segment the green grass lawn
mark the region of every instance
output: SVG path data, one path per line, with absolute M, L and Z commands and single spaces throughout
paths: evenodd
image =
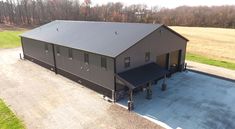
M 199 55 L 190 53 L 187 53 L 186 56 L 186 60 L 188 60 L 201 63 L 206 64 L 217 66 L 226 68 L 230 69 L 235 70 L 235 63 L 228 62 L 226 61 L 216 60 L 209 58 L 208 58 L 204 56 Z
M 20 34 L 24 31 L 0 31 L 0 48 L 12 48 L 19 47 L 21 45 L 20 40 L 19 34 Z
M 19 120 L 13 113 L 4 103 L 0 98 L 0 129 L 25 129 L 25 127 L 22 122 L 22 121 Z

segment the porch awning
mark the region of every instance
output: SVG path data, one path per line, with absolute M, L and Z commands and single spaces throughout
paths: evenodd
M 165 75 L 169 73 L 168 71 L 155 63 L 150 63 L 130 70 L 120 73 L 117 74 L 117 77 L 122 81 L 127 84 L 128 87 L 132 89 L 134 89 L 140 86 L 142 86 L 147 83 L 154 80 L 160 79 L 165 76 Z

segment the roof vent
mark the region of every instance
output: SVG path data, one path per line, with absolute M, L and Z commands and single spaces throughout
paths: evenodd
M 118 35 L 118 33 L 119 32 L 115 31 L 115 35 Z

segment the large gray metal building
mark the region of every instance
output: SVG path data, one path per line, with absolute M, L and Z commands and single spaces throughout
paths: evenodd
M 164 25 L 160 24 L 121 23 L 111 22 L 99 22 L 77 21 L 70 21 L 56 20 L 22 34 L 21 39 L 24 56 L 25 58 L 53 71 L 57 74 L 60 74 L 73 80 L 110 98 L 115 101 L 117 100 L 126 93 L 125 90 L 129 91 L 130 101 L 132 101 L 132 92 L 136 89 L 148 86 L 160 79 L 170 72 L 174 72 L 181 71 L 184 65 L 185 59 L 186 46 L 188 40 L 171 29 Z

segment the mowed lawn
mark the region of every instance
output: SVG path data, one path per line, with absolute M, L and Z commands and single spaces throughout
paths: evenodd
M 19 34 L 23 33 L 23 31 L 11 31 L 5 30 L 7 31 L 0 31 L 0 48 L 12 48 L 17 47 L 21 45 L 20 40 Z
M 0 129 L 25 129 L 25 126 L 23 124 L 12 112 L 4 103 L 0 98 Z
M 187 55 L 186 59 L 189 60 L 212 65 L 223 67 L 235 70 L 235 29 L 212 28 L 194 27 L 180 27 L 172 26 L 171 28 L 184 36 L 190 40 L 187 45 Z

